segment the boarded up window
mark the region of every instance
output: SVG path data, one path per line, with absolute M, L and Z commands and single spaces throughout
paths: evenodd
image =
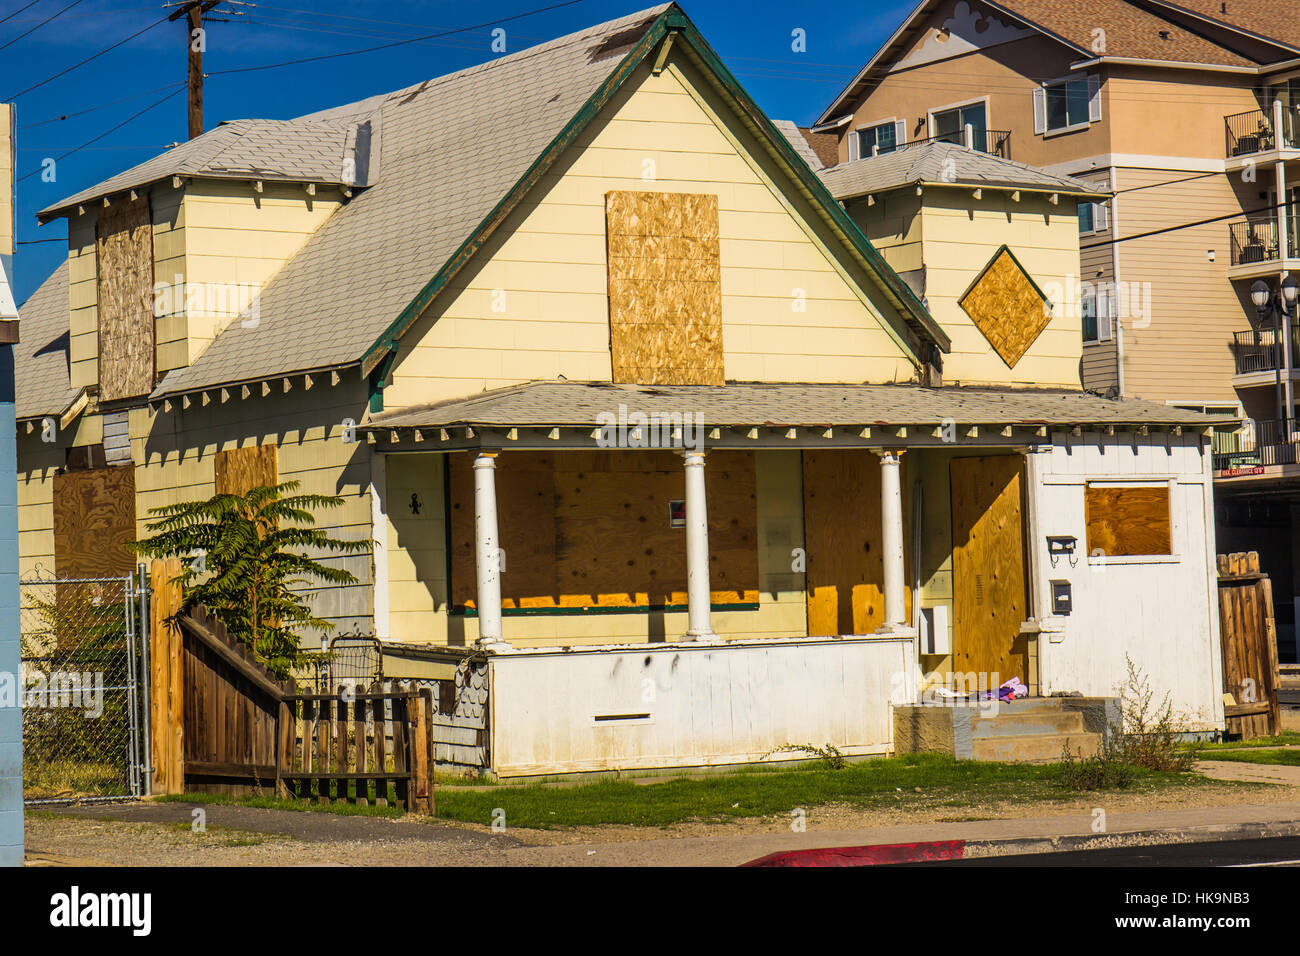
M 141 198 L 134 201 L 118 201 L 100 211 L 97 242 L 99 383 L 101 399 L 107 401 L 146 395 L 153 391 L 155 371 L 155 334 L 152 291 L 154 281 L 151 218 L 147 199 Z
M 669 451 L 526 453 L 501 455 L 496 472 L 498 516 L 506 567 L 501 579 L 503 608 L 641 607 L 686 604 L 686 543 L 684 530 L 670 526 L 670 502 L 685 498 L 684 470 L 680 457 Z M 714 604 L 758 602 L 758 584 L 755 471 L 751 452 L 711 451 L 706 470 L 712 600 Z M 454 608 L 473 607 L 476 593 L 472 459 L 468 454 L 451 455 L 450 477 L 452 568 L 451 600 Z
M 258 446 L 238 448 L 217 452 L 214 465 L 216 493 L 242 495 L 256 487 L 278 484 L 277 447 L 273 441 Z
M 1086 488 L 1085 501 L 1088 555 L 1123 556 L 1172 554 L 1169 488 L 1165 485 L 1114 485 L 1089 483 Z
M 716 195 L 626 191 L 607 193 L 607 240 L 612 376 L 615 383 L 682 385 L 723 385 L 724 380 L 721 305 L 718 200 Z
M 110 467 L 55 474 L 53 489 L 53 517 L 55 548 L 55 571 L 58 578 L 82 578 L 122 576 L 134 571 L 137 558 L 125 546 L 136 538 L 135 493 L 134 469 L 129 467 Z
M 1003 245 L 960 299 L 960 304 L 1008 367 L 1014 367 L 1050 322 L 1051 305 L 1008 248 Z

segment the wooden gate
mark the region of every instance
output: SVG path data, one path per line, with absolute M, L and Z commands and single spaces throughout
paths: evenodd
M 398 687 L 386 691 L 377 683 L 367 688 L 340 687 L 337 694 L 299 693 L 293 682 L 282 682 L 255 661 L 249 650 L 202 607 L 171 618 L 172 626 L 158 626 L 159 611 L 151 640 L 154 696 L 152 714 L 154 793 L 211 792 L 237 795 L 274 794 L 330 802 L 400 806 L 419 813 L 433 813 L 432 699 L 430 691 Z M 176 594 L 155 591 L 155 608 Z
M 1022 481 L 1023 459 L 1019 454 L 952 459 L 950 470 L 953 548 L 953 668 L 956 672 L 997 674 L 997 684 L 1014 676 L 1029 684 L 1028 638 L 1019 632 L 1026 613 L 1026 583 L 1022 513 Z
M 1223 685 L 1228 733 L 1240 735 L 1243 739 L 1279 733 L 1281 729 L 1278 691 L 1280 684 L 1271 582 L 1261 571 L 1257 552 L 1217 555 Z

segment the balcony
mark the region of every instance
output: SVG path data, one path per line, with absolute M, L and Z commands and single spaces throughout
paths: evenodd
M 1297 135 L 1300 131 L 1300 109 L 1293 107 L 1282 107 L 1278 110 L 1256 110 L 1225 116 L 1226 146 L 1226 155 L 1229 159 L 1257 155 L 1279 149 L 1298 149 Z M 1281 138 L 1279 143 L 1278 130 L 1279 117 Z
M 1011 130 L 974 130 L 971 148 L 1010 160 L 1010 142 Z M 944 142 L 964 146 L 966 142 L 964 131 L 948 133 L 914 140 L 898 145 L 894 150 L 902 150 L 934 142 Z
M 1297 464 L 1300 450 L 1300 421 L 1289 419 L 1284 421 L 1272 420 L 1247 421 L 1235 432 L 1215 432 L 1212 443 L 1214 471 L 1249 471 L 1274 466 Z
M 1236 376 L 1251 375 L 1255 373 L 1272 372 L 1284 367 L 1282 363 L 1282 351 L 1279 347 L 1280 341 L 1272 328 L 1235 332 L 1232 347 Z M 1291 326 L 1291 352 L 1294 363 L 1300 356 L 1300 327 Z
M 1254 214 L 1228 223 L 1230 255 L 1229 278 L 1252 278 L 1276 272 L 1282 268 L 1290 268 L 1300 246 L 1297 237 L 1300 224 L 1296 218 L 1300 211 L 1300 204 L 1291 204 L 1286 209 L 1287 232 L 1285 244 L 1280 241 L 1276 212 Z

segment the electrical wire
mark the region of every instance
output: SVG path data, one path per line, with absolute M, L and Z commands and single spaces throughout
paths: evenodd
M 212 77 L 266 70 L 363 54 L 397 47 L 486 28 L 577 4 L 584 0 L 561 0 L 563 1 L 508 17 L 501 18 L 470 26 L 443 31 L 423 36 L 408 38 L 357 50 L 343 51 L 275 63 L 215 71 L 205 75 Z
M 18 129 L 28 129 L 63 121 L 146 96 L 159 92 L 186 86 L 188 81 L 179 81 L 178 83 L 170 84 L 105 103 L 90 107 L 74 112 L 22 125 Z
M 31 1 L 8 15 L 0 19 L 0 24 L 8 21 L 14 17 L 40 2 L 42 0 L 31 0 Z
M 63 76 L 72 71 L 123 45 L 141 35 L 168 21 L 166 16 L 104 49 L 17 93 L 4 97 L 5 101 L 12 101 Z
M 84 0 L 73 0 L 73 2 L 63 9 L 41 21 L 35 26 L 0 46 L 0 50 L 2 50 L 35 32 L 45 25 L 57 18 L 83 1 Z

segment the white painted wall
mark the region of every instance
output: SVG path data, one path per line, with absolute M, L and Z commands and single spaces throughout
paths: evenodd
M 1126 677 L 1126 653 L 1148 677 L 1157 705 L 1167 691 L 1193 731 L 1223 727 L 1220 651 L 1209 445 L 1197 434 L 1144 436 L 1118 433 L 1113 436 L 1085 432 L 1080 438 L 1060 433 L 1030 458 L 1032 562 L 1035 569 L 1033 605 L 1039 615 L 1049 614 L 1051 580 L 1071 581 L 1074 610 L 1068 617 L 1050 619 L 1064 625 L 1061 632 L 1041 634 L 1039 644 L 1042 693 L 1078 691 L 1089 696 L 1116 696 Z M 1172 556 L 1088 559 L 1083 490 L 1088 480 L 1168 481 L 1170 487 Z M 1079 540 L 1075 560 L 1048 557 L 1047 535 L 1073 535 Z
M 891 699 L 915 700 L 915 641 L 904 637 L 863 637 L 736 641 L 721 644 L 683 643 L 559 650 L 541 649 L 494 653 L 489 657 L 492 767 L 499 776 L 620 769 L 715 765 L 756 761 L 775 748 L 792 743 L 832 744 L 847 755 L 881 754 L 893 750 Z M 638 715 L 647 717 L 599 722 L 597 715 Z

